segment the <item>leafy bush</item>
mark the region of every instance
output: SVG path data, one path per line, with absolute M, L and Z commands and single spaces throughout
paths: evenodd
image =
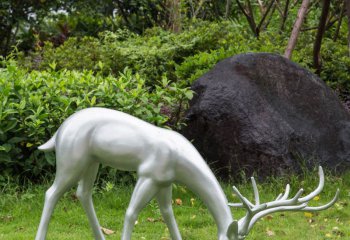
M 184 79 L 191 83 L 202 75 L 208 71 L 218 62 L 223 59 L 239 54 L 251 52 L 265 52 L 276 53 L 278 54 L 282 52 L 282 45 L 283 39 L 279 38 L 268 32 L 261 34 L 260 39 L 252 38 L 248 38 L 243 35 L 236 35 L 229 39 L 224 41 L 221 48 L 209 51 L 204 51 L 192 56 L 188 57 L 181 63 L 176 65 L 176 75 L 178 79 Z
M 98 38 L 89 37 L 77 38 L 69 38 L 64 44 L 57 48 L 48 42 L 43 48 L 31 53 L 28 57 L 20 56 L 20 63 L 30 69 L 46 70 L 50 68 L 50 64 L 55 63 L 57 69 L 83 70 L 87 69 L 107 75 L 111 73 L 116 75 L 126 67 L 130 68 L 133 72 L 137 72 L 147 80 L 147 86 L 153 86 L 162 76 L 166 76 L 169 80 L 189 86 L 191 82 L 207 71 L 221 59 L 242 53 L 253 52 L 268 52 L 283 54 L 288 42 L 290 31 L 280 33 L 278 28 L 271 27 L 261 33 L 258 39 L 251 35 L 244 23 L 232 21 L 211 22 L 201 21 L 194 21 L 181 32 L 177 34 L 158 28 L 147 29 L 142 36 L 126 30 L 118 30 L 114 32 L 101 32 Z M 320 77 L 334 88 L 342 92 L 349 88 L 349 60 L 347 51 L 346 24 L 341 27 L 342 35 L 337 42 L 332 41 L 332 36 L 326 36 L 323 40 L 322 53 L 323 71 Z M 312 64 L 314 31 L 307 31 L 300 34 L 297 45 L 294 51 L 292 60 L 313 71 Z
M 56 48 L 52 44 L 48 42 L 41 48 L 25 57 L 20 53 L 20 64 L 30 69 L 44 70 L 50 68 L 50 63 L 55 63 L 57 69 L 81 70 L 87 69 L 95 71 L 101 71 L 101 65 L 104 74 L 117 74 L 126 67 L 138 73 L 147 79 L 149 85 L 155 84 L 158 79 L 165 75 L 172 81 L 176 81 L 175 68 L 175 64 L 179 64 L 187 57 L 203 51 L 207 51 L 221 48 L 223 44 L 227 43 L 233 36 L 238 35 L 240 27 L 232 22 L 213 23 L 198 21 L 189 27 L 187 30 L 177 34 L 157 28 L 147 29 L 143 35 L 138 35 L 126 30 L 119 30 L 115 32 L 104 32 L 100 33 L 99 38 L 88 37 L 78 38 L 74 37 L 70 38 L 62 45 Z
M 6 68 L 0 72 L 2 103 L 0 140 L 5 142 L 0 144 L 1 157 L 0 162 L 7 162 L 3 169 L 8 171 L 13 155 L 17 159 L 27 159 L 23 161 L 17 160 L 13 171 L 17 173 L 31 168 L 30 161 L 40 162 L 43 166 L 38 165 L 34 173 L 40 172 L 47 166 L 45 161 L 36 161 L 43 155 L 33 150 L 40 142 L 48 138 L 62 121 L 69 115 L 79 109 L 95 105 L 120 109 L 159 125 L 167 124 L 173 126 L 181 125 L 182 114 L 192 93 L 187 89 L 193 81 L 211 69 L 218 61 L 237 54 L 251 52 L 268 52 L 283 54 L 290 33 L 278 33 L 276 29 L 271 28 L 261 33 L 258 40 L 245 31 L 245 26 L 234 21 L 224 21 L 217 23 L 201 21 L 195 21 L 179 34 L 172 33 L 159 28 L 147 29 L 142 36 L 126 30 L 100 33 L 99 37 L 70 38 L 62 45 L 56 48 L 49 43 L 27 56 L 19 54 L 21 66 L 27 67 L 29 71 L 19 68 L 15 61 L 5 61 Z M 323 70 L 320 77 L 331 86 L 347 96 L 350 85 L 350 60 L 347 55 L 347 39 L 343 37 L 334 42 L 329 35 L 323 39 L 322 54 Z M 292 60 L 312 71 L 312 55 L 314 31 L 301 32 Z M 12 134 L 4 136 L 8 131 Z M 31 71 L 33 68 L 41 71 Z M 19 136 L 25 139 L 13 138 Z M 342 26 L 341 31 L 347 30 Z M 138 97 L 136 102 L 132 99 Z M 51 161 L 47 155 L 47 161 Z
M 196 54 L 185 58 L 183 62 L 176 64 L 176 69 L 175 73 L 178 78 L 189 82 L 189 84 L 211 69 L 216 63 L 225 58 L 244 53 L 253 52 L 269 52 L 283 55 L 288 38 L 282 35 L 277 35 L 272 32 L 266 31 L 260 35 L 260 39 L 252 38 L 247 38 L 242 35 L 235 36 L 223 44 L 221 48 L 213 50 L 205 51 Z M 348 48 L 346 43 L 346 39 L 341 41 L 335 42 L 331 39 L 326 37 L 323 41 L 321 56 L 322 58 L 322 71 L 320 77 L 331 87 L 336 90 L 342 95 L 349 96 L 350 82 L 350 59 L 348 56 Z M 309 41 L 312 36 L 308 32 L 300 37 L 297 46 L 293 53 L 292 60 L 314 73 L 312 58 L 313 43 Z
M 350 58 L 348 55 L 349 48 L 344 44 L 340 44 L 329 39 L 326 40 L 324 44 L 322 51 L 322 67 L 323 69 L 321 73 L 321 77 L 326 80 L 327 83 L 333 88 L 345 93 L 346 92 L 349 96 L 350 82 Z
M 186 79 L 191 83 L 198 78 L 208 71 L 220 60 L 228 57 L 232 54 L 231 53 L 222 48 L 221 48 L 217 50 L 213 50 L 209 52 L 202 52 L 193 56 L 191 56 L 187 58 L 180 64 L 176 66 L 176 74 L 178 78 L 182 79 Z
M 187 100 L 192 97 L 192 93 L 189 89 L 180 87 L 174 83 L 170 83 L 165 77 L 152 89 L 145 87 L 145 79 L 138 74 L 132 74 L 130 69 L 125 69 L 117 78 L 110 75 L 105 77 L 99 73 L 95 74 L 91 71 L 81 71 L 83 72 L 65 70 L 55 71 L 55 64 L 51 64 L 51 69 L 43 71 L 28 71 L 18 67 L 15 60 L 7 60 L 3 62 L 4 68 L 0 68 L 0 182 L 7 176 L 21 175 L 23 177 L 30 177 L 42 175 L 47 171 L 53 172 L 54 160 L 53 152 L 45 154 L 37 150 L 37 146 L 48 140 L 67 117 L 80 109 L 95 106 L 106 107 L 126 112 L 149 122 L 162 126 L 172 124 L 173 127 L 181 127 L 179 119 Z
M 338 92 L 340 96 L 345 95 L 349 96 L 350 82 L 350 59 L 348 55 L 347 38 L 339 39 L 336 43 L 331 37 L 325 37 L 322 42 L 321 55 L 320 53 L 321 58 L 322 70 L 320 76 L 321 79 L 326 82 L 328 86 L 329 86 Z M 312 58 L 313 54 L 313 44 L 309 38 L 315 37 L 305 34 L 301 38 L 296 49 L 293 53 L 293 60 L 314 73 Z

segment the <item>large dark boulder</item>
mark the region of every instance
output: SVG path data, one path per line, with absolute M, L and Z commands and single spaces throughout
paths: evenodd
M 191 103 L 187 115 L 188 121 L 183 133 L 188 139 L 192 140 L 197 149 L 220 176 L 225 177 L 233 177 L 244 171 L 249 175 L 257 171 L 260 175 L 281 174 L 300 169 L 301 166 L 312 167 L 319 164 L 334 170 L 344 169 L 350 166 L 350 116 L 331 89 L 315 75 L 281 56 L 264 53 L 238 55 L 221 61 L 209 72 L 194 82 L 192 88 L 196 93 Z

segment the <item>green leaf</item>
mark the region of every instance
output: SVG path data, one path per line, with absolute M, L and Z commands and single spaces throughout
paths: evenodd
M 8 143 L 10 143 L 15 144 L 20 142 L 24 142 L 27 138 L 23 137 L 14 137 L 10 139 L 9 138 Z
M 93 96 L 90 102 L 90 103 L 92 106 L 95 105 L 96 101 L 96 97 L 94 96 Z
M 98 61 L 98 66 L 100 70 L 103 70 L 104 66 L 104 64 L 100 61 Z
M 57 63 L 56 62 L 53 62 L 49 63 L 50 68 L 53 70 L 55 70 L 57 65 Z
M 2 152 L 0 150 L 0 163 L 4 163 L 8 162 L 11 163 L 11 159 L 8 153 Z
M 28 142 L 27 144 L 26 142 L 26 147 L 29 148 L 33 146 L 34 144 Z
M 14 109 L 7 109 L 3 111 L 3 114 L 9 115 L 10 114 L 14 114 L 18 113 L 18 111 Z
M 2 132 L 6 133 L 7 132 L 15 128 L 17 124 L 17 121 L 15 120 L 12 121 L 7 123 L 2 130 Z
M 26 100 L 24 99 L 22 99 L 19 105 L 19 109 L 23 110 L 26 106 Z
M 13 147 L 9 144 L 2 144 L 4 145 L 0 145 L 0 151 L 5 151 L 7 154 L 12 148 Z
M 167 78 L 165 77 L 163 77 L 162 80 L 162 85 L 164 88 L 168 86 L 169 82 Z
M 45 158 L 48 163 L 52 166 L 55 166 L 55 160 L 56 162 L 55 154 L 52 152 L 45 152 Z
M 186 92 L 184 93 L 187 99 L 190 100 L 193 98 L 193 91 L 191 90 L 186 90 L 188 91 L 184 91 Z

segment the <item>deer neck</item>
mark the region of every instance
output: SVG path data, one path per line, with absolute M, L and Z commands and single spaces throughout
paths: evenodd
M 176 175 L 177 177 L 177 181 L 187 186 L 193 192 L 202 200 L 209 210 L 215 221 L 218 228 L 219 239 L 227 239 L 226 234 L 228 227 L 233 220 L 231 212 L 228 203 L 227 199 L 219 183 L 215 177 L 213 173 L 197 151 L 190 153 L 189 155 L 187 150 L 185 152 L 178 162 L 178 166 Z

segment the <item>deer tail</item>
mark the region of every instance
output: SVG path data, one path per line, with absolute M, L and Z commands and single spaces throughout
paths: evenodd
M 52 138 L 42 145 L 37 148 L 42 151 L 47 152 L 55 150 L 55 141 L 57 133 L 57 131 Z

